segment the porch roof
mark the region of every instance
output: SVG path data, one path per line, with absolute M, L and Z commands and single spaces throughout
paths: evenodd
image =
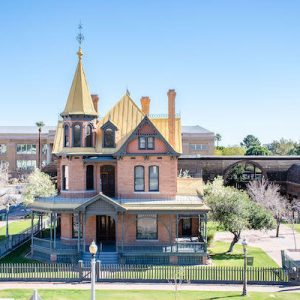
M 143 212 L 164 213 L 187 213 L 207 212 L 210 210 L 208 206 L 204 204 L 202 199 L 197 196 L 183 196 L 179 195 L 174 199 L 113 199 L 101 193 L 91 198 L 66 198 L 58 196 L 55 197 L 39 198 L 28 206 L 34 211 L 47 212 L 80 212 L 86 211 L 87 207 L 100 200 L 114 207 L 116 212 L 143 213 Z

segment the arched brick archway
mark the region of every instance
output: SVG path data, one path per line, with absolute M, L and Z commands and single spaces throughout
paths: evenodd
M 246 175 L 250 176 L 249 182 L 250 181 L 256 178 L 257 178 L 258 174 L 263 177 L 267 179 L 267 173 L 265 169 L 258 163 L 254 161 L 250 160 L 240 160 L 236 162 L 232 164 L 231 164 L 225 168 L 223 174 L 223 178 L 226 185 L 228 182 L 228 177 L 230 173 L 230 171 L 234 169 L 235 166 L 241 165 L 245 167 L 244 174 L 243 172 L 244 177 Z M 249 167 L 249 165 L 254 167 L 254 169 L 253 173 L 246 172 L 246 168 L 247 164 Z M 260 171 L 256 173 L 256 170 L 258 170 Z

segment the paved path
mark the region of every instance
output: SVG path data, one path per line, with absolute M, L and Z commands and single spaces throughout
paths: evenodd
M 280 233 L 278 238 L 276 238 L 276 230 L 267 231 L 263 231 L 247 230 L 242 233 L 242 240 L 245 236 L 250 246 L 260 247 L 262 249 L 281 267 L 281 250 L 294 249 L 294 238 L 292 229 L 288 226 L 283 224 L 280 227 Z M 215 236 L 215 240 L 222 241 L 231 242 L 233 235 L 228 232 L 217 232 Z M 299 250 L 300 244 L 300 234 L 296 232 L 296 242 Z
M 56 283 L 34 282 L 0 282 L 0 290 L 7 289 L 76 289 L 90 289 L 90 283 Z M 101 290 L 174 290 L 174 284 L 154 283 L 150 284 L 140 283 L 96 283 L 96 289 Z M 211 284 L 183 284 L 178 287 L 179 290 L 202 291 L 242 291 L 242 285 L 227 285 L 217 284 L 219 285 Z M 254 292 L 295 292 L 300 293 L 300 286 L 278 286 L 248 285 L 248 290 Z

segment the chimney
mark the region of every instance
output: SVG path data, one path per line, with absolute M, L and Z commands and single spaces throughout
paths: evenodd
M 150 109 L 150 98 L 147 96 L 142 96 L 140 102 L 141 100 L 141 105 L 142 111 L 145 115 L 149 115 Z
M 170 143 L 173 147 L 175 144 L 175 101 L 176 93 L 174 89 L 169 89 L 168 94 L 167 92 L 168 98 L 168 122 L 169 140 Z
M 96 94 L 92 94 L 91 96 L 93 103 L 94 108 L 98 114 L 98 108 L 99 96 Z

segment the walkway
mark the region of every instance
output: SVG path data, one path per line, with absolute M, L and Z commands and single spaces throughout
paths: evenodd
M 276 230 L 267 231 L 263 231 L 247 230 L 242 232 L 242 238 L 246 237 L 247 240 L 250 246 L 258 247 L 265 251 L 280 267 L 281 265 L 281 250 L 294 249 L 294 238 L 292 229 L 287 225 L 282 224 L 280 227 L 280 233 L 278 238 L 276 238 Z M 220 241 L 231 242 L 233 235 L 228 232 L 217 232 L 215 236 L 215 240 Z M 300 246 L 300 234 L 296 232 L 296 239 L 298 250 Z
M 34 282 L 0 282 L 0 290 L 7 289 L 77 289 L 90 289 L 90 283 L 56 283 Z M 174 284 L 156 283 L 96 283 L 96 289 L 101 290 L 174 290 Z M 234 285 L 230 284 L 226 285 L 218 284 L 183 284 L 178 286 L 178 290 L 203 291 L 242 291 L 242 285 Z M 248 291 L 257 292 L 294 292 L 300 293 L 300 286 L 274 286 L 252 285 L 248 285 Z

